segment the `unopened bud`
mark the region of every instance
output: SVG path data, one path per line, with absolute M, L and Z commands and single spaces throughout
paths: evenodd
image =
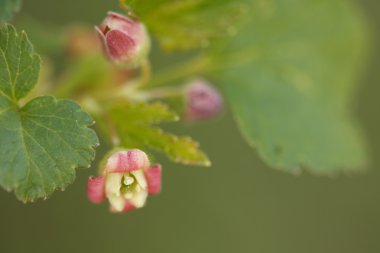
M 105 54 L 111 61 L 117 64 L 129 67 L 135 67 L 145 60 L 150 49 L 150 39 L 144 24 L 138 21 L 110 11 L 107 16 L 100 26 L 96 28 L 102 43 Z
M 199 120 L 206 119 L 216 116 L 222 110 L 223 104 L 223 100 L 218 90 L 207 81 L 203 79 L 195 79 L 185 86 L 185 100 L 186 105 L 185 114 L 185 118 L 190 121 L 195 121 Z

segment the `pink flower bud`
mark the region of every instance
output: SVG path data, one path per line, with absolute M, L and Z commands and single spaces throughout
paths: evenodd
M 223 101 L 222 97 L 217 89 L 211 85 L 208 81 L 201 79 L 196 79 L 187 84 L 185 88 L 185 100 L 186 105 L 185 114 L 185 118 L 190 121 L 195 121 L 199 120 L 206 119 L 216 116 L 222 109 L 223 105 Z
M 130 67 L 136 67 L 146 58 L 150 48 L 150 38 L 143 23 L 140 22 L 114 12 L 108 12 L 108 14 L 100 26 L 95 28 L 99 35 L 105 53 L 110 60 L 118 64 Z
M 143 151 L 136 149 L 133 150 L 125 150 L 116 152 L 109 157 L 105 167 L 101 176 L 97 177 L 90 177 L 88 181 L 88 186 L 87 191 L 89 200 L 95 203 L 100 203 L 105 198 L 107 198 L 110 204 L 110 208 L 112 212 L 123 212 L 134 210 L 143 207 L 149 194 L 159 194 L 161 187 L 161 166 L 158 164 L 150 168 L 150 163 L 147 156 Z

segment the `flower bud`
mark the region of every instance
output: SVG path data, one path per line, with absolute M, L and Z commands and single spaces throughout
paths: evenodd
M 215 116 L 222 111 L 223 104 L 223 100 L 218 90 L 214 87 L 207 81 L 203 79 L 195 79 L 185 86 L 185 118 L 190 121 L 194 121 L 211 118 Z
M 106 198 L 109 200 L 111 211 L 116 212 L 130 211 L 144 206 L 148 195 L 151 194 L 158 194 L 161 189 L 161 166 L 158 164 L 150 168 L 150 163 L 147 156 L 143 151 L 136 149 L 132 150 L 125 150 L 116 152 L 109 157 L 102 174 L 98 177 L 89 177 L 87 191 L 89 200 L 95 203 L 100 203 Z
M 108 14 L 100 26 L 95 28 L 99 35 L 106 56 L 114 63 L 128 67 L 136 67 L 146 58 L 150 48 L 150 39 L 144 24 L 138 21 L 113 12 L 108 12 Z

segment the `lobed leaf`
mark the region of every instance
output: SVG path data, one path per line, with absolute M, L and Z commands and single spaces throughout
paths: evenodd
M 196 165 L 209 166 L 210 162 L 207 157 L 199 148 L 199 144 L 189 137 L 178 137 L 172 134 L 165 132 L 159 128 L 152 126 L 152 124 L 158 124 L 162 122 L 177 121 L 178 117 L 175 113 L 171 111 L 163 104 L 157 102 L 149 104 L 145 103 L 135 104 L 130 104 L 124 103 L 113 108 L 110 113 L 112 119 L 115 125 L 123 146 L 132 148 L 153 149 L 167 155 L 173 161 L 185 164 L 192 164 Z
M 87 127 L 94 123 L 88 114 L 83 112 L 76 103 L 66 100 L 58 100 L 49 96 L 38 97 L 20 107 L 20 99 L 26 96 L 36 84 L 38 76 L 40 61 L 25 33 L 17 34 L 16 30 L 10 25 L 0 27 L 0 159 L 1 163 L 0 172 L 0 185 L 9 191 L 14 190 L 17 198 L 25 202 L 47 197 L 56 189 L 63 189 L 74 180 L 76 168 L 89 166 L 95 155 L 94 146 L 98 145 L 98 140 L 94 131 Z
M 245 18 L 248 13 L 246 11 L 246 5 L 240 1 L 230 0 L 151 0 L 147 1 L 121 0 L 146 23 L 148 27 L 158 38 L 161 44 L 165 49 L 172 50 L 184 50 L 201 48 L 207 46 L 214 40 L 234 33 L 235 29 L 235 25 Z

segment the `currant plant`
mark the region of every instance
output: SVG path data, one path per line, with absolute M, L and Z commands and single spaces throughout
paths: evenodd
M 111 211 L 121 212 L 143 207 L 149 194 L 159 194 L 161 187 L 161 165 L 153 162 L 157 153 L 162 153 L 174 162 L 209 167 L 211 163 L 196 141 L 186 136 L 177 136 L 160 128 L 158 124 L 182 120 L 195 122 L 219 116 L 228 103 L 244 137 L 257 151 L 269 166 L 292 173 L 299 173 L 303 168 L 320 176 L 365 169 L 367 159 L 366 145 L 359 126 L 351 114 L 350 107 L 360 66 L 365 56 L 366 34 L 365 23 L 353 1 L 307 0 L 274 1 L 251 0 L 160 0 L 140 1 L 120 0 L 120 11 L 110 11 L 94 30 L 84 27 L 68 28 L 59 33 L 63 40 L 51 46 L 57 51 L 65 51 L 69 64 L 56 78 L 49 78 L 48 74 L 51 64 L 46 55 L 40 69 L 41 61 L 24 31 L 19 32 L 13 25 L 6 23 L 21 6 L 19 0 L 2 0 L 0 4 L 0 151 L 0 186 L 9 191 L 14 191 L 18 199 L 25 202 L 48 197 L 57 189 L 64 189 L 75 179 L 75 168 L 89 168 L 95 157 L 95 149 L 99 144 L 98 136 L 110 151 L 100 160 L 98 175 L 88 179 L 88 198 L 96 204 L 108 199 Z M 166 66 L 150 60 L 152 51 L 162 59 L 177 54 L 179 59 Z

